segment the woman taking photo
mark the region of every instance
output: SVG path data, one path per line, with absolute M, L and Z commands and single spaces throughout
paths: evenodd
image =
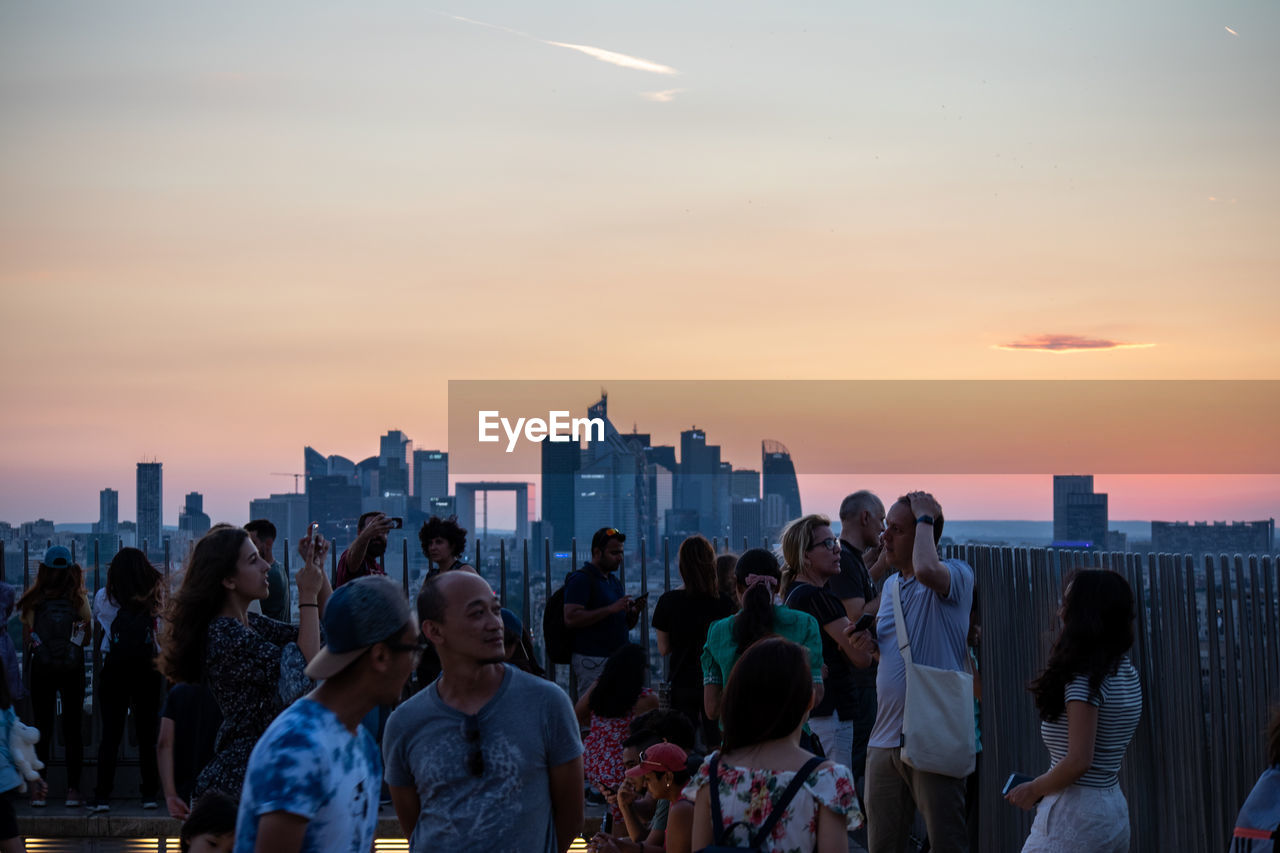
M 155 667 L 156 648 L 156 618 L 160 605 L 162 577 L 139 548 L 124 548 L 115 555 L 108 568 L 106 585 L 94 598 L 94 614 L 102 633 L 100 648 L 103 659 L 97 682 L 98 702 L 102 720 L 102 738 L 99 745 L 96 792 L 89 811 L 108 811 L 112 793 L 118 750 L 124 731 L 127 713 L 132 712 L 137 731 L 141 778 L 141 795 L 144 808 L 157 808 L 159 783 L 156 755 L 162 682 L 162 677 Z
M 80 566 L 72 562 L 70 550 L 62 546 L 51 546 L 38 566 L 36 580 L 18 602 L 29 655 L 29 686 L 33 714 L 41 736 L 36 748 L 37 756 L 48 766 L 58 697 L 61 699 L 62 734 L 67 770 L 66 807 L 79 807 L 83 801 L 79 790 L 83 761 L 81 720 L 85 694 L 85 670 L 84 645 L 92 616 L 83 585 Z M 34 793 L 30 804 L 39 807 L 46 805 L 45 795 Z
M 774 598 L 779 588 L 781 575 L 777 558 L 768 550 L 751 548 L 739 558 L 735 571 L 741 608 L 736 614 L 711 624 L 701 658 L 704 687 L 704 710 L 709 719 L 719 719 L 723 686 L 738 659 L 754 642 L 767 635 L 777 635 L 798 643 L 808 650 L 814 692 L 820 699 L 823 694 L 821 644 L 817 622 L 808 614 L 776 604 Z
M 298 543 L 304 566 L 296 575 L 300 625 L 294 626 L 248 612 L 249 603 L 269 595 L 268 566 L 245 530 L 220 523 L 195 543 L 180 587 L 168 608 L 160 669 L 174 682 L 205 683 L 224 713 L 213 759 L 200 774 L 192 798 L 214 789 L 238 798 L 252 747 L 279 712 L 310 688 L 303 669 L 320 648 L 320 620 L 331 589 L 323 568 L 330 544 L 317 534 Z
M 849 768 L 814 756 L 799 745 L 802 727 L 814 701 L 806 650 L 780 637 L 768 637 L 752 645 L 734 668 L 724 694 L 723 750 L 708 757 L 682 795 L 694 801 L 692 849 L 697 851 L 710 845 L 741 846 L 772 853 L 796 852 L 846 853 L 849 833 L 864 822 Z
M 703 683 L 700 659 L 710 625 L 734 613 L 732 604 L 719 593 L 714 548 L 704 536 L 696 535 L 685 539 L 678 548 L 678 568 L 683 584 L 682 588 L 668 591 L 658 599 L 652 617 L 652 625 L 656 632 L 658 653 L 664 656 L 670 655 L 668 680 L 671 686 L 671 707 L 685 714 L 709 744 L 718 745 L 719 729 L 703 712 Z
M 1129 851 L 1130 831 L 1127 803 L 1118 784 L 1117 772 L 1141 715 L 1142 700 L 1139 676 L 1126 655 L 1134 641 L 1134 595 L 1124 576 L 1107 570 L 1081 570 L 1068 581 L 1059 612 L 1062 627 L 1044 671 L 1030 685 L 1041 719 L 1041 734 L 1051 758 L 1051 767 L 1044 774 L 1011 790 L 1005 797 L 1023 810 L 1038 809 L 1030 834 L 1023 848 L 1024 853 L 1039 851 L 1087 851 L 1093 853 Z M 1052 810 L 1052 833 L 1047 825 Z
M 822 636 L 822 661 L 826 668 L 824 696 L 810 714 L 809 725 L 820 741 L 827 756 L 847 767 L 852 764 L 853 722 L 859 708 L 853 667 L 865 669 L 872 664 L 871 639 L 868 631 L 855 633 L 840 599 L 826 589 L 827 581 L 840 572 L 840 543 L 831 529 L 829 519 L 821 515 L 809 515 L 789 523 L 780 536 L 786 566 L 782 573 L 783 599 L 788 607 L 811 614 L 820 627 Z

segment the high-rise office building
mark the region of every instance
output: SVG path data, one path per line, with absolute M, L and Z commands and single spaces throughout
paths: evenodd
M 310 499 L 307 495 L 294 493 L 273 494 L 266 498 L 252 499 L 249 506 L 249 519 L 266 519 L 276 527 L 278 546 L 274 553 L 282 560 L 280 547 L 287 541 L 295 554 L 297 543 L 307 534 L 307 527 L 311 519 L 309 513 Z
M 745 547 L 750 548 L 761 547 L 763 538 L 763 505 L 759 497 L 733 498 L 731 505 L 731 522 L 729 547 L 736 552 Z
M 782 511 L 788 520 L 799 518 L 802 513 L 798 483 L 793 462 L 787 448 L 779 442 L 772 440 L 763 440 L 762 447 L 763 492 L 766 498 L 766 517 L 770 517 L 770 509 L 767 502 L 768 495 L 777 495 L 781 500 Z M 771 528 L 765 531 L 771 536 L 777 534 Z
M 200 537 L 211 528 L 211 519 L 203 510 L 203 498 L 200 492 L 191 492 L 185 496 L 184 505 L 179 514 L 179 530 L 193 537 Z
M 360 486 L 341 475 L 328 475 L 311 478 L 308 483 L 307 497 L 309 518 L 320 523 L 322 536 L 335 540 L 335 546 L 345 547 L 353 536 L 361 509 L 362 494 Z
M 567 551 L 575 531 L 575 488 L 574 477 L 581 467 L 582 455 L 580 444 L 574 441 L 564 442 L 543 441 L 540 446 L 541 466 L 541 518 L 551 527 L 553 551 Z
M 1085 548 L 1103 549 L 1107 547 L 1108 507 L 1108 494 L 1094 492 L 1093 475 L 1055 475 L 1053 479 L 1054 499 L 1054 542 L 1066 546 Z
M 400 430 L 391 430 L 380 437 L 379 466 L 379 491 L 383 497 L 410 495 L 412 443 Z
M 439 450 L 413 450 L 413 470 L 414 482 L 412 491 L 415 505 L 419 507 L 425 512 L 429 511 L 429 501 L 433 498 L 440 498 L 449 496 L 448 472 L 449 468 L 449 453 Z
M 118 492 L 110 488 L 105 488 L 100 491 L 100 509 L 99 520 L 92 532 L 107 535 L 113 535 L 117 533 L 119 520 L 118 509 Z
M 136 494 L 136 515 L 138 547 L 142 548 L 144 544 L 150 553 L 158 553 L 163 550 L 162 539 L 162 462 L 138 462 L 137 467 Z
M 636 441 L 631 441 L 616 430 L 607 415 L 607 395 L 602 394 L 602 398 L 588 409 L 588 418 L 600 418 L 605 424 L 604 441 L 590 441 L 583 452 L 581 467 L 574 476 L 574 525 L 572 529 L 581 547 L 583 542 L 589 543 L 594 532 L 602 527 L 613 526 L 631 535 L 643 535 L 649 526 L 644 448 Z M 553 532 L 558 539 L 561 533 L 552 518 Z M 551 442 L 543 442 L 544 447 Z
M 1251 522 L 1170 522 L 1152 521 L 1151 551 L 1157 553 L 1188 554 L 1198 558 L 1206 553 L 1215 556 L 1220 554 L 1235 555 L 1262 555 L 1275 553 L 1275 519 Z

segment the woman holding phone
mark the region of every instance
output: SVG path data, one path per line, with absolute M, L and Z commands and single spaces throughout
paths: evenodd
M 1041 719 L 1041 734 L 1051 758 L 1051 768 L 1040 776 L 1010 789 L 1005 799 L 1024 810 L 1036 808 L 1036 817 L 1022 853 L 1050 851 L 1087 851 L 1091 853 L 1118 853 L 1129 850 L 1130 832 L 1127 803 L 1119 787 L 1117 773 L 1141 715 L 1142 701 L 1140 679 L 1127 654 L 1134 640 L 1134 594 L 1123 576 L 1108 570 L 1080 570 L 1069 579 L 1059 611 L 1062 626 L 1045 669 L 1030 685 Z M 1048 825 L 1051 812 L 1053 825 L 1051 834 Z
M 268 566 L 244 529 L 222 524 L 215 526 L 194 545 L 181 584 L 168 609 L 160 669 L 173 681 L 206 684 L 224 713 L 213 760 L 201 772 L 193 792 L 193 800 L 210 789 L 238 797 L 252 747 L 278 713 L 310 688 L 303 669 L 321 648 L 320 619 L 332 589 L 323 569 L 330 545 L 312 528 L 298 546 L 305 565 L 296 575 L 300 620 L 297 627 L 248 612 L 249 603 L 269 595 Z

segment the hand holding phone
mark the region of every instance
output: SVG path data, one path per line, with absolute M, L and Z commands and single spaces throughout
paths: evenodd
M 863 613 L 854 625 L 853 632 L 856 633 L 869 630 L 874 622 L 874 616 L 870 613 Z

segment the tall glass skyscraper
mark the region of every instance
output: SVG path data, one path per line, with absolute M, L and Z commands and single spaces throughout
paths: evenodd
M 137 467 L 136 500 L 137 546 L 142 549 L 144 541 L 150 552 L 156 553 L 162 551 L 162 462 L 138 462 Z
M 797 477 L 792 459 L 786 447 L 779 442 L 772 440 L 763 440 L 762 447 L 763 492 L 766 498 L 771 495 L 776 495 L 781 499 L 787 519 L 796 519 L 802 514 Z

